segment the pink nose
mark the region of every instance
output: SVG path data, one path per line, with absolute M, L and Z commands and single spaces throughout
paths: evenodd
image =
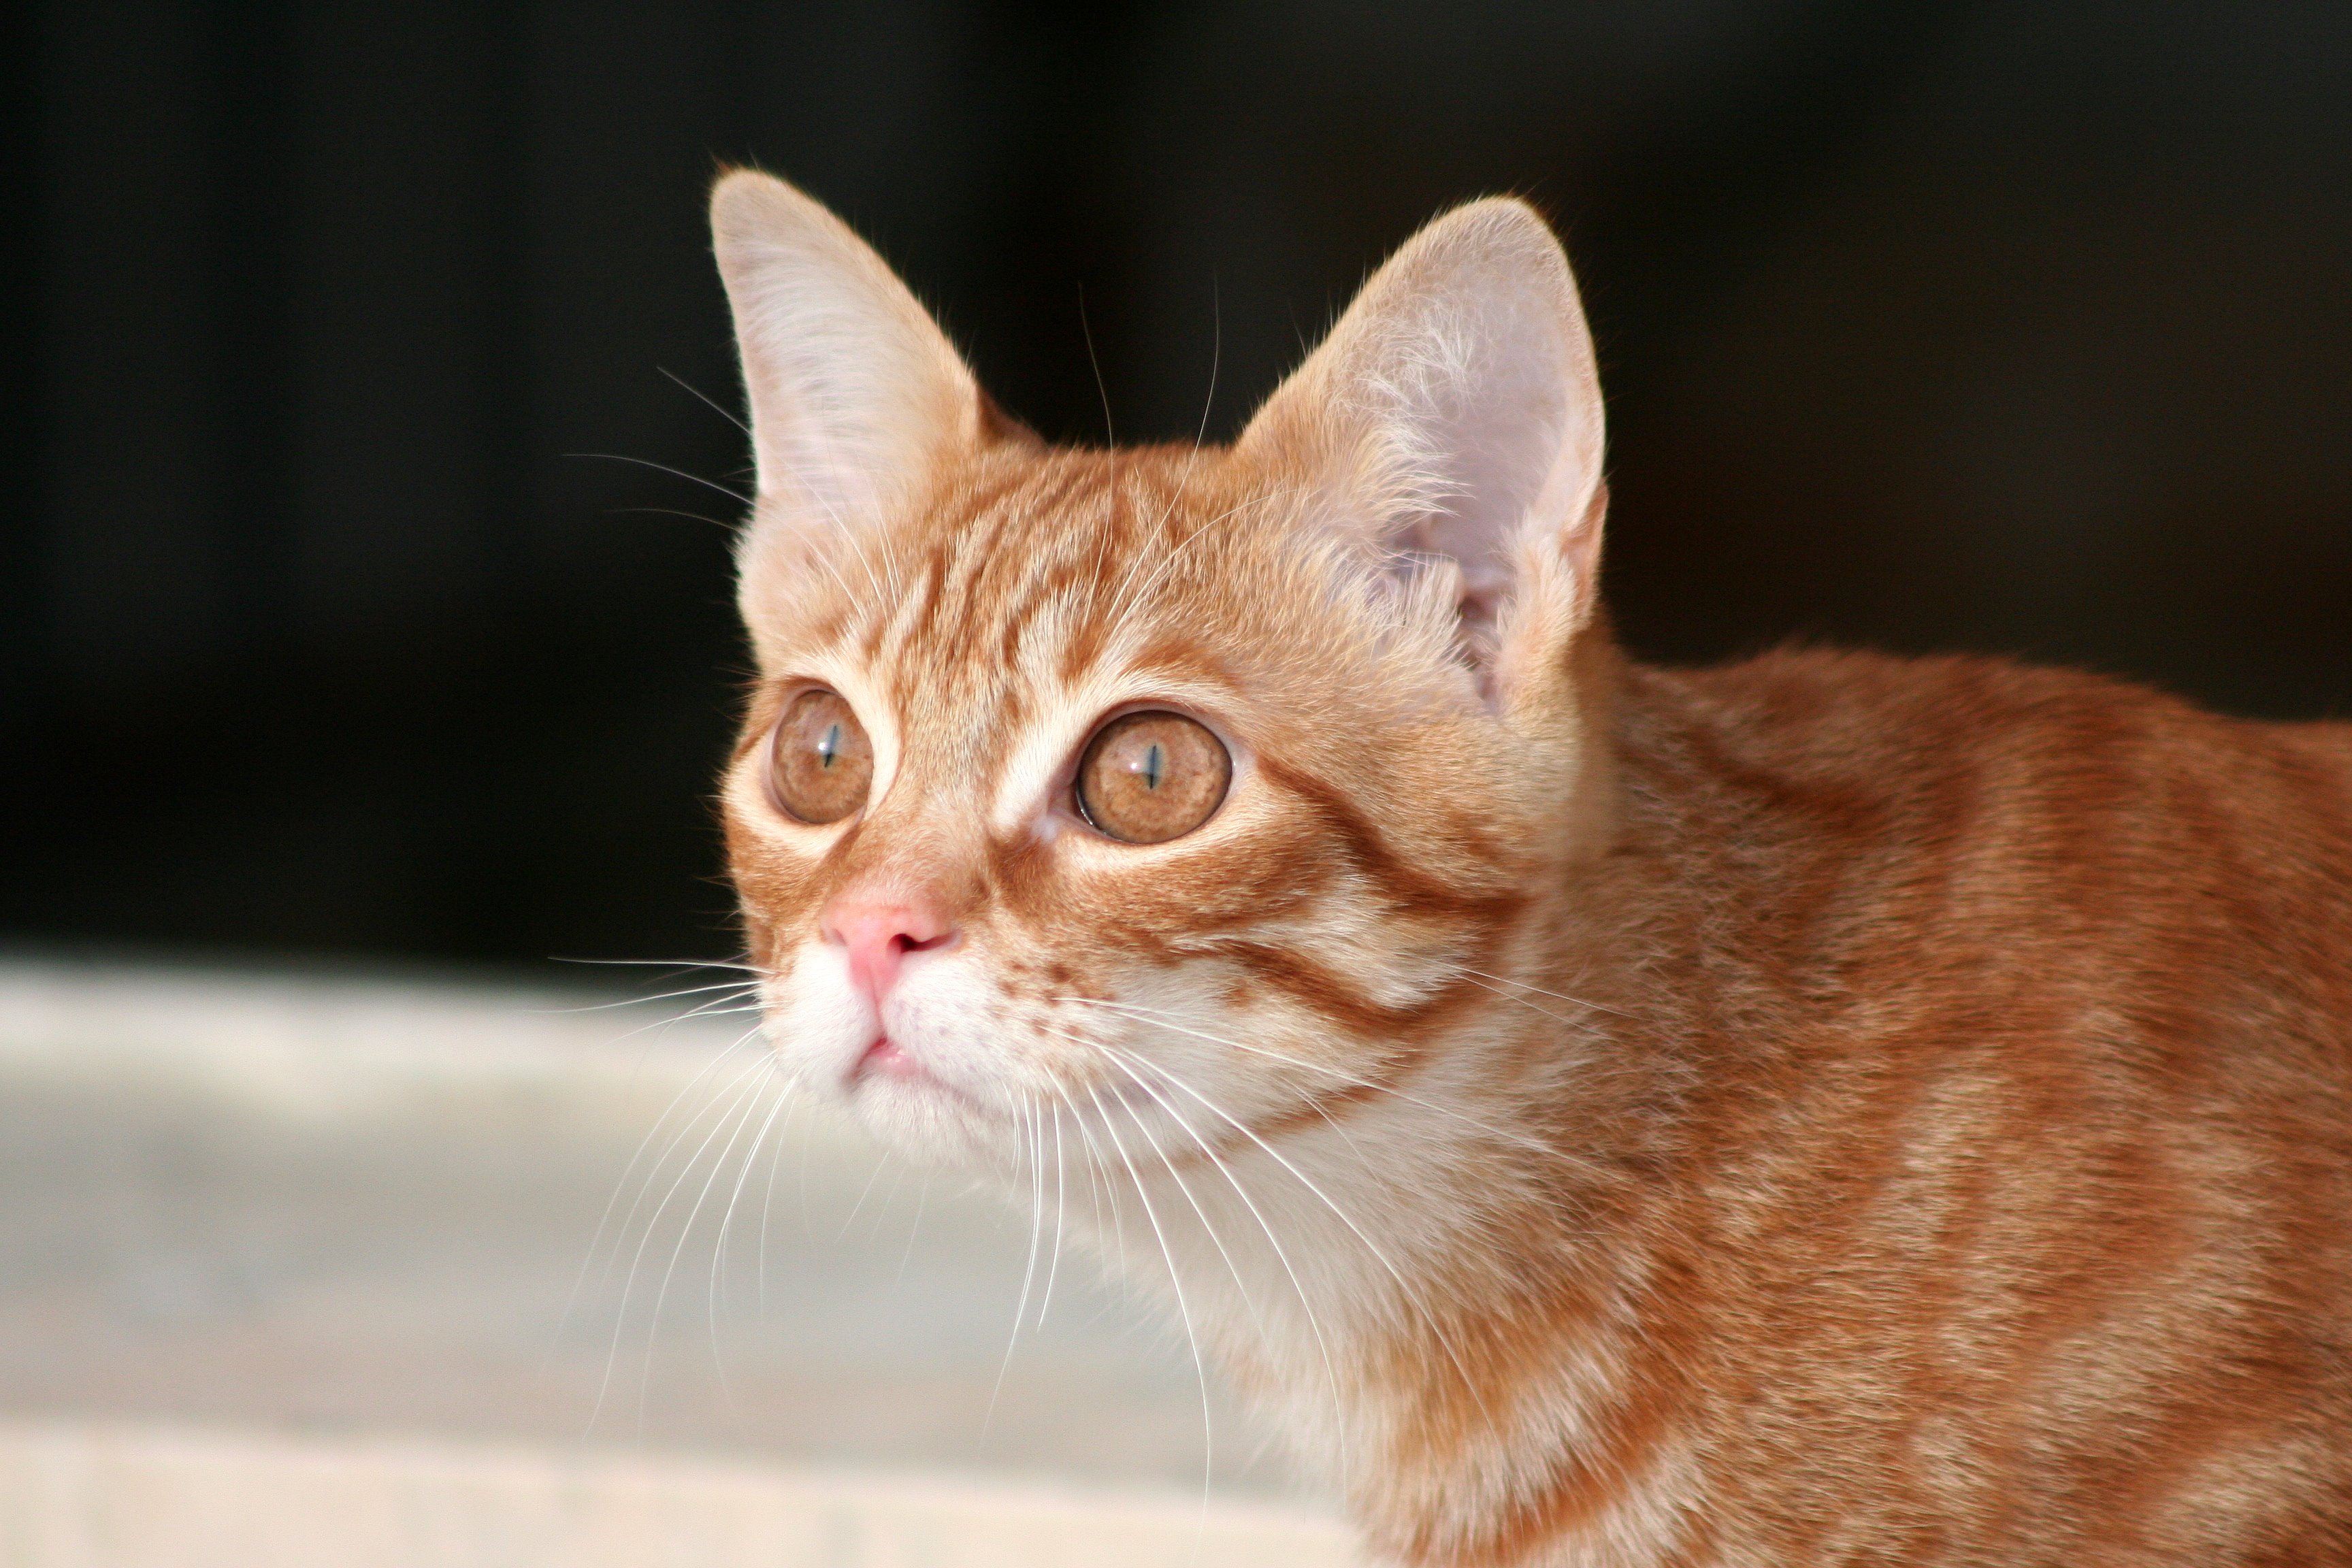
M 834 900 L 819 920 L 822 939 L 845 947 L 852 982 L 877 1009 L 897 980 L 902 962 L 908 953 L 942 949 L 954 942 L 955 928 L 937 909 L 920 898 L 876 898 L 851 894 Z

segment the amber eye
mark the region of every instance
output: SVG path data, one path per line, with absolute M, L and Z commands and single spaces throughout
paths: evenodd
M 791 816 L 812 825 L 830 824 L 852 814 L 865 804 L 874 767 L 870 740 L 846 701 L 835 692 L 813 689 L 794 698 L 774 731 L 771 762 L 772 787 L 776 800 Z
M 1232 763 L 1225 747 L 1207 728 L 1188 718 L 1165 710 L 1127 713 L 1105 725 L 1088 743 L 1078 766 L 1075 793 L 1085 819 L 1108 836 L 1130 843 L 1153 844 L 1176 838 L 1204 823 L 1221 805 L 1231 781 Z

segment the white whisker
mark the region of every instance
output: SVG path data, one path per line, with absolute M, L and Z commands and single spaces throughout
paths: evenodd
M 1631 1018 L 1632 1015 L 1599 1003 L 1532 985 L 1528 983 L 1464 967 L 1459 972 L 1466 975 L 1521 988 L 1538 994 L 1622 1018 Z M 1547 1016 L 1558 1016 L 1547 1013 Z
M 877 1157 L 866 1184 L 835 1238 L 836 1243 L 846 1237 L 884 1171 L 891 1163 L 887 1157 Z
M 1260 1227 L 1296 1292 L 1324 1364 L 1335 1411 L 1340 1404 L 1342 1394 L 1330 1348 L 1313 1300 L 1270 1222 L 1237 1175 L 1217 1152 L 1213 1144 L 1163 1097 L 1151 1089 L 1130 1066 L 1128 1069 L 1181 1129 L 1223 1176 Z M 1117 1060 L 1130 1061 L 1175 1083 L 1205 1103 L 1206 1098 L 1162 1065 L 1097 1042 L 1089 1042 Z M 1346 1454 L 1340 1454 L 1340 1469 L 1346 1473 Z M 1220 1111 L 1230 1121 L 1230 1114 Z
M 1277 489 L 1240 502 L 1199 525 L 1163 557 L 1152 574 L 1130 597 L 1127 589 L 1143 558 L 1139 556 L 1113 598 L 1110 618 L 1115 620 L 1139 605 L 1191 546 L 1218 525 L 1285 496 L 1304 493 L 1305 488 L 1297 486 Z
M 908 1169 L 904 1163 L 893 1163 L 892 1181 L 877 1210 L 876 1217 L 869 1227 L 868 1244 L 878 1244 L 884 1224 L 900 1189 Z
M 618 461 L 654 469 L 694 483 L 719 493 L 746 507 L 752 505 L 752 499 L 726 487 L 687 471 L 656 462 L 625 455 L 591 452 L 564 453 L 567 458 Z
M 621 1194 L 646 1153 L 677 1107 L 702 1081 L 758 1033 L 751 1030 L 713 1057 L 670 1100 L 642 1139 L 618 1178 L 600 1218 L 549 1346 L 550 1356 L 578 1305 L 580 1294 L 597 1255 Z M 627 1230 L 628 1223 L 625 1219 L 615 1241 L 615 1254 L 598 1280 L 600 1296 Z M 664 1150 L 653 1169 L 656 1172 L 684 1133 L 682 1130 Z M 633 1219 L 637 1206 L 633 1203 L 628 1218 Z
M 1596 1169 L 1591 1162 L 1522 1133 L 1510 1131 L 1391 1086 L 1345 1072 L 1341 1069 L 1299 1058 L 1265 1047 L 1220 1037 L 1174 1022 L 1171 1016 L 1156 1009 L 1101 999 L 1072 996 L 1055 1000 L 1100 1007 L 1135 1017 L 1138 1021 L 1222 1047 L 1251 1054 L 1303 1070 L 1328 1076 L 1350 1086 L 1385 1094 L 1401 1101 L 1451 1119 L 1511 1145 L 1588 1173 Z
M 1203 1506 L 1213 1468 L 1213 1423 L 1207 1387 L 1204 1358 L 1174 1253 L 1142 1181 L 1108 1115 L 1098 1093 L 1089 1085 L 1087 1091 L 1103 1122 L 1104 1130 L 1126 1169 L 1162 1252 L 1181 1322 L 1193 1357 L 1201 1398 L 1203 1429 Z
M 1110 1170 L 1087 1125 L 1083 1112 L 1068 1091 L 1056 1086 L 1055 1091 L 1072 1111 L 1073 1123 L 1086 1147 L 1094 1233 L 1098 1238 L 1103 1232 L 1102 1217 L 1106 1205 L 1109 1214 L 1118 1266 L 1123 1271 L 1128 1268 L 1127 1245 L 1116 1184 L 1110 1180 Z
M 992 1423 L 992 1415 L 1013 1361 L 1021 1328 L 1025 1320 L 1042 1244 L 1042 1171 L 1038 1140 L 1041 1136 L 1034 1108 L 1024 1102 L 1020 1106 L 1024 1133 L 1029 1142 L 1032 1206 L 1029 1248 L 1024 1266 L 1023 1283 L 1007 1344 L 983 1419 L 982 1432 L 983 1442 Z
M 638 1402 L 638 1430 L 642 1436 L 647 1399 L 650 1392 L 652 1364 L 663 1309 L 679 1261 L 693 1233 L 695 1224 L 735 1147 L 757 1110 L 761 1083 L 755 1080 L 740 1094 L 720 1123 L 731 1119 L 736 1125 L 715 1159 L 685 1219 L 666 1267 L 648 1321 L 646 1375 L 641 1381 Z M 731 1403 L 731 1391 L 727 1390 L 722 1363 L 719 1368 L 721 1388 Z M 715 1359 L 718 1353 L 714 1307 L 712 1343 Z M 648 1228 L 659 1219 L 658 1210 Z M 773 1066 L 765 1058 L 761 1065 Z
M 756 1286 L 758 1316 L 764 1324 L 767 1318 L 767 1301 L 766 1289 L 768 1275 L 767 1250 L 775 1183 L 781 1165 L 785 1135 L 790 1127 L 791 1108 L 796 1107 L 797 1101 L 793 1092 L 798 1084 L 786 1081 L 784 1101 L 788 1108 L 785 1129 L 781 1131 L 770 1156 L 769 1168 L 760 1218 Z
M 735 1404 L 725 1369 L 719 1333 L 719 1305 L 722 1293 L 730 1229 L 746 1184 L 757 1162 L 759 1152 L 778 1117 L 792 1100 L 795 1086 L 787 1083 L 778 1095 L 747 1152 L 720 1221 L 713 1254 L 708 1294 L 708 1319 L 714 1364 L 723 1396 L 731 1409 Z
M 748 438 L 754 437 L 752 431 L 743 421 L 679 376 L 663 367 L 656 367 L 661 374 L 719 415 Z
M 550 962 L 574 964 L 626 967 L 658 967 L 688 971 L 703 968 L 740 970 L 751 973 L 759 973 L 757 965 L 732 960 L 678 959 L 675 960 L 626 959 L 592 959 L 557 956 Z
M 731 991 L 741 996 L 757 991 L 759 982 L 737 979 L 643 996 L 630 997 L 564 1007 L 522 1009 L 529 1016 L 571 1016 L 646 1005 L 718 991 Z
M 919 1188 L 918 1204 L 910 1227 L 908 1241 L 894 1279 L 894 1286 L 903 1285 L 904 1278 L 914 1250 L 927 1204 L 929 1175 L 926 1172 Z
M 1485 1410 L 1486 1403 L 1482 1393 L 1422 1294 L 1355 1220 L 1315 1182 L 1246 1123 L 1220 1109 L 1180 1079 L 1171 1078 L 1169 1081 L 1224 1121 L 1285 1168 L 1331 1211 L 1376 1259 L 1397 1284 L 1403 1299 L 1419 1312 L 1433 1336 L 1450 1359 L 1467 1387 Z
M 626 1317 L 637 1271 L 661 1218 L 671 1201 L 749 1090 L 743 1089 L 757 1072 L 772 1068 L 772 1059 L 762 1056 L 735 1079 L 721 1094 L 733 1096 L 728 1112 L 723 1112 L 679 1171 L 649 1219 L 632 1258 L 616 1313 L 613 1338 L 597 1396 L 589 1419 L 590 1430 L 603 1410 L 626 1325 Z M 622 1224 L 621 1237 L 625 1237 L 638 1210 L 671 1152 L 691 1129 L 691 1122 L 666 1148 L 649 1173 L 645 1186 Z
M 1050 1304 L 1063 1248 L 1066 1209 L 1066 1169 L 1063 1141 L 1061 1106 L 1055 1103 L 1050 1107 L 1053 1116 L 1055 1185 L 1055 1218 L 1052 1257 L 1036 1318 L 1036 1327 L 1042 1331 Z
M 1274 1345 L 1264 1318 L 1252 1297 L 1239 1266 L 1188 1184 L 1142 1118 L 1123 1104 L 1139 1133 L 1147 1141 L 1202 1223 L 1202 1227 L 1232 1275 L 1245 1309 L 1262 1341 L 1271 1350 Z M 1089 1045 L 1119 1069 L 1166 1111 L 1164 1099 L 1110 1047 L 1082 1038 L 1079 1043 Z

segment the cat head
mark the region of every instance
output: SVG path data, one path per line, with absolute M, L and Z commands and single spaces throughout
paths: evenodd
M 1544 935 L 1545 898 L 1595 839 L 1602 748 L 1593 740 L 1603 417 L 1590 339 L 1564 255 L 1539 217 L 1517 200 L 1481 200 L 1434 220 L 1391 258 L 1231 447 L 1053 449 L 996 412 L 940 330 L 877 255 L 824 207 L 778 180 L 745 171 L 720 180 L 711 215 L 751 403 L 758 499 L 740 544 L 740 603 L 760 672 L 721 795 L 730 855 L 772 1038 L 788 1071 L 904 1152 L 970 1168 L 1024 1169 L 1045 1139 L 1066 1134 L 1179 1148 L 1255 1140 L 1336 1117 L 1493 1010 L 1493 980 Z

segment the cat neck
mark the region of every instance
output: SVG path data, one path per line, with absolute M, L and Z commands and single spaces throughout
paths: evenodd
M 1736 850 L 1749 807 L 1706 691 L 1674 673 L 1627 665 L 1602 634 L 1590 639 L 1574 676 L 1589 748 L 1555 824 L 1556 857 L 1506 949 L 1465 976 L 1478 996 L 1412 1070 L 1339 1119 L 1310 1119 L 1223 1155 L 1141 1176 L 1124 1237 L 1105 1233 L 1102 1245 L 1171 1306 L 1198 1349 L 1336 1489 L 1399 1561 L 1466 1561 L 1538 1476 L 1549 1519 L 1521 1526 L 1591 1540 L 1664 1530 L 1696 1464 L 1678 1440 L 1698 1363 L 1674 1301 L 1688 1237 L 1706 1224 L 1699 1190 L 1725 1089 L 1710 1081 L 1727 1018 L 1757 1012 L 1747 1069 L 1769 1070 L 1772 987 L 1706 937 L 1739 893 Z
M 1582 1476 L 1612 1500 L 1592 1502 L 1596 1519 L 1649 1506 L 1647 1487 L 1670 1485 L 1679 1461 L 1666 1450 L 1633 1452 L 1626 1435 L 1664 1429 L 1679 1378 L 1645 1342 L 1649 1305 L 1662 1284 L 1654 1236 L 1673 1224 L 1681 1105 L 1693 1079 L 1683 1044 L 1713 982 L 1698 956 L 1675 855 L 1655 853 L 1655 838 L 1703 831 L 1647 790 L 1649 764 L 1625 754 L 1624 734 L 1658 720 L 1621 711 L 1622 659 L 1601 626 L 1582 641 L 1571 675 L 1582 745 L 1522 916 L 1497 952 L 1455 976 L 1466 1004 L 1394 1079 L 1352 1099 L 1344 1116 L 1307 1117 L 1191 1161 L 1135 1150 L 1133 1201 L 1096 1238 L 1122 1269 L 1163 1298 L 1195 1346 L 1390 1540 L 1422 1555 L 1491 1515 L 1498 1486 L 1533 1463 Z

